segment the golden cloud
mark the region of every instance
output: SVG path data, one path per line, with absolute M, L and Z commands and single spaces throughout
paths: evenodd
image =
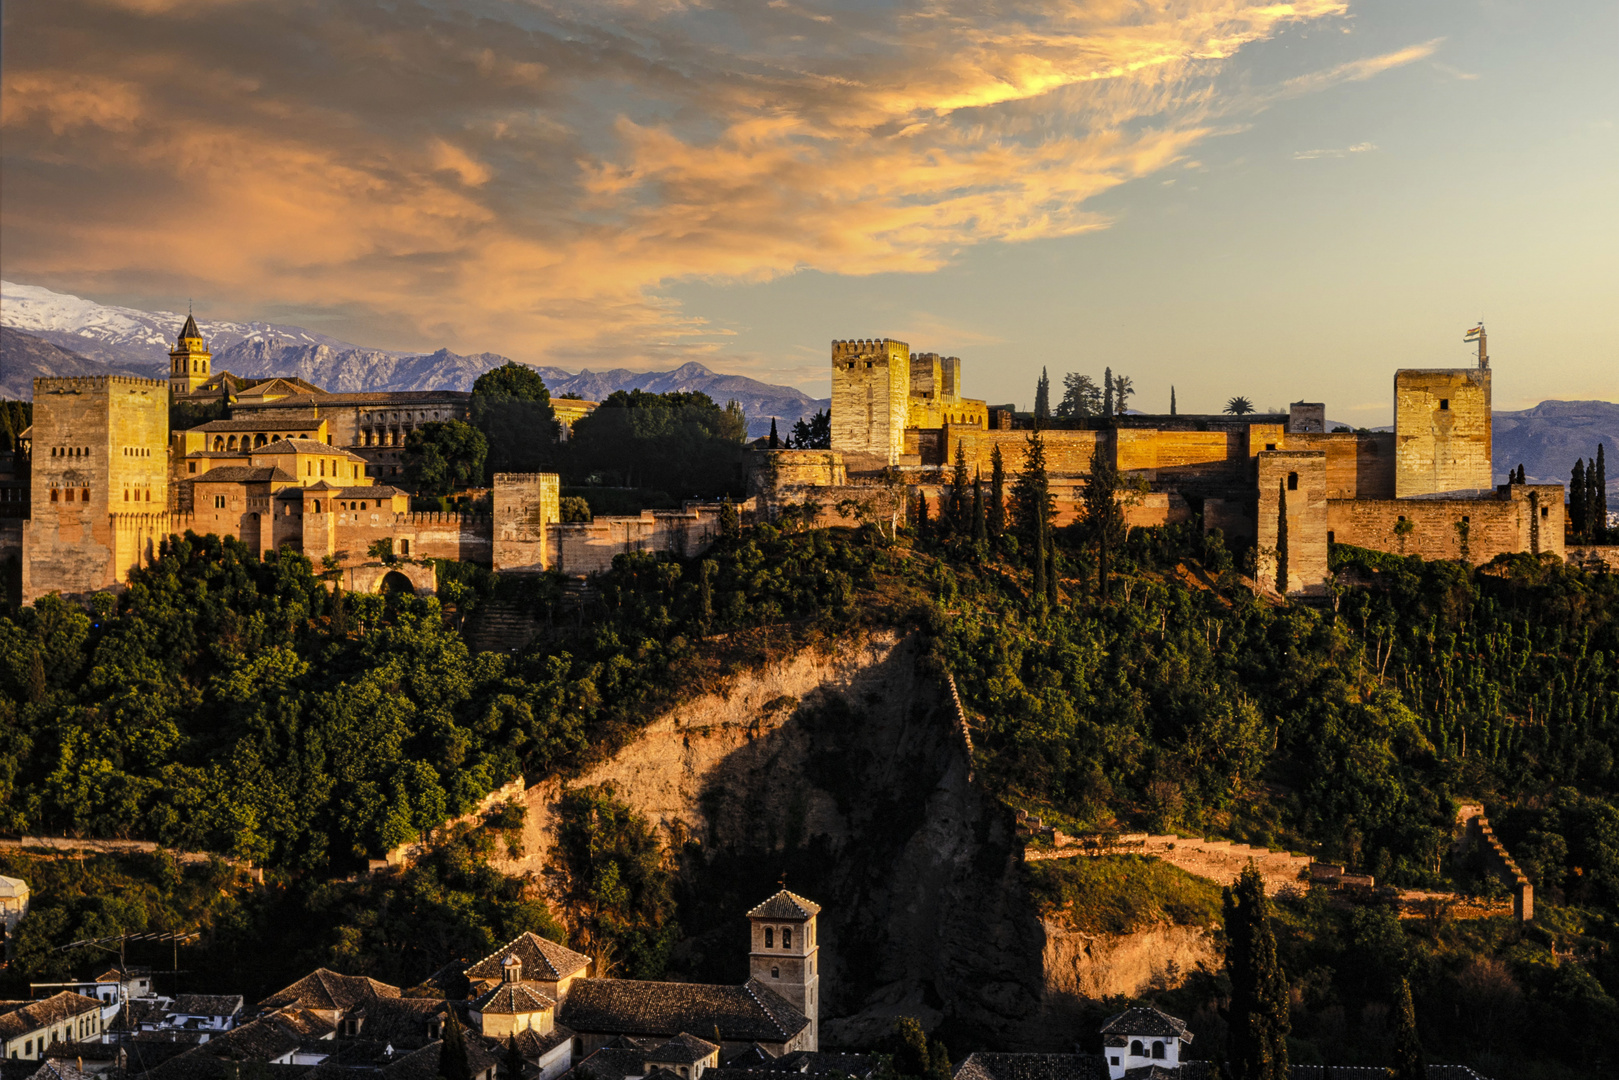
M 982 4 L 933 0 L 891 15 L 825 10 L 812 3 L 455 4 L 405 0 L 389 9 L 305 0 L 243 0 L 225 7 L 158 0 L 63 0 L 8 14 L 4 84 L 7 200 L 0 210 L 8 278 L 123 293 L 211 294 L 241 316 L 275 305 L 324 308 L 393 331 L 392 345 L 494 349 L 535 363 L 607 358 L 628 363 L 714 347 L 712 332 L 659 294 L 678 279 L 762 280 L 807 268 L 842 274 L 933 271 L 970 245 L 1070 235 L 1107 224 L 1085 206 L 1097 193 L 1173 165 L 1213 131 L 1223 59 L 1287 25 L 1343 15 L 1338 0 L 1279 4 L 1186 0 Z M 1360 78 L 1433 51 L 1424 46 L 1320 75 L 1326 81 Z

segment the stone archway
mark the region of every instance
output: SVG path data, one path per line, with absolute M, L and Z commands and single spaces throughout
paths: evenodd
M 390 570 L 381 577 L 378 583 L 378 592 L 387 595 L 399 593 L 415 595 L 416 589 L 410 578 L 397 570 Z

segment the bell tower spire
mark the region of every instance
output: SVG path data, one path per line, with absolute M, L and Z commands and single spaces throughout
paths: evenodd
M 185 323 L 179 334 L 176 346 L 168 352 L 171 360 L 170 384 L 171 397 L 177 398 L 188 396 L 194 393 L 211 378 L 211 354 L 206 347 L 188 301 L 188 315 Z
M 783 889 L 747 913 L 751 924 L 750 970 L 752 977 L 791 1002 L 809 1019 L 805 1044 L 795 1049 L 818 1050 L 819 975 L 816 919 L 822 908 L 813 902 Z

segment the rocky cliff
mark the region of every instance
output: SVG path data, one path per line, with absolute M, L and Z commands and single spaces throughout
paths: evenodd
M 1083 937 L 1042 922 L 1024 886 L 1011 814 L 972 780 L 969 753 L 940 673 L 930 669 L 914 640 L 890 635 L 843 643 L 836 653 L 801 652 L 709 690 L 649 724 L 635 743 L 569 784 L 612 784 L 620 797 L 662 828 L 681 865 L 680 921 L 688 936 L 676 959 L 680 977 L 738 982 L 747 976 L 745 910 L 785 878 L 787 886 L 822 903 L 823 1045 L 863 1045 L 890 1031 L 894 1016 L 913 1015 L 977 1044 L 1010 1048 L 1065 1048 L 1073 1043 L 1073 1028 L 1062 1022 L 1082 998 L 1134 992 L 1188 970 L 1211 956 L 1204 932 L 1172 927 L 1122 938 Z M 523 855 L 501 868 L 546 879 L 560 781 L 528 788 Z

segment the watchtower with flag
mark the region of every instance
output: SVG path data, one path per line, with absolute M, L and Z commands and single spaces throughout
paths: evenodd
M 1489 358 L 1487 352 L 1487 338 L 1485 328 L 1481 320 L 1474 328 L 1468 330 L 1464 338 L 1464 342 L 1471 343 L 1476 342 L 1478 347 L 1478 367 L 1481 371 L 1489 369 Z
M 816 919 L 821 909 L 818 904 L 783 889 L 747 913 L 751 926 L 750 976 L 795 1005 L 809 1021 L 805 1048 L 818 1051 L 818 948 Z

